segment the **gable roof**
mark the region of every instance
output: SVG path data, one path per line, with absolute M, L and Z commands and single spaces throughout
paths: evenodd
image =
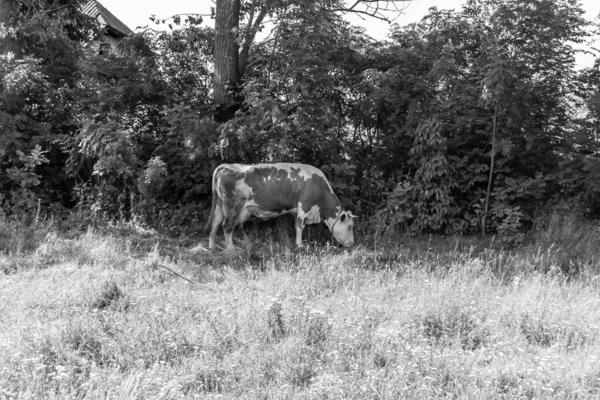
M 91 0 L 83 6 L 81 11 L 86 14 L 98 20 L 103 26 L 107 26 L 121 35 L 126 36 L 134 32 L 122 22 L 96 0 Z

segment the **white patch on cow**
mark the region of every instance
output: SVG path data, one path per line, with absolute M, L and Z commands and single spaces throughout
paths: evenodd
M 216 185 L 216 190 L 219 198 L 223 199 L 224 198 L 224 194 L 221 177 L 220 175 L 216 175 L 214 179 L 213 187 L 214 186 Z
M 248 220 L 251 215 L 251 213 L 249 209 L 247 208 L 243 208 L 237 217 L 236 222 L 237 225 L 241 225 Z
M 268 219 L 278 217 L 282 215 L 291 213 L 296 214 L 297 210 L 298 209 L 294 208 L 289 210 L 276 211 L 262 210 L 254 200 L 247 200 L 244 205 L 244 210 L 248 210 L 249 213 L 253 216 L 262 219 Z
M 249 199 L 245 202 L 244 207 L 245 208 L 257 207 L 258 209 L 258 204 L 252 199 Z
M 336 209 L 335 217 L 326 219 L 325 222 L 329 229 L 333 232 L 333 230 L 332 230 L 335 223 L 338 219 L 339 218 L 342 211 L 342 210 L 341 206 L 337 206 Z
M 308 212 L 304 212 L 303 207 L 301 201 L 298 204 L 298 212 L 297 214 L 298 218 L 302 220 L 304 224 L 315 224 L 321 222 L 321 216 L 320 207 L 316 204 L 311 207 Z
M 253 192 L 252 188 L 248 185 L 246 183 L 244 178 L 243 178 L 236 180 L 235 193 L 236 198 L 240 199 L 248 199 L 252 198 L 254 193 Z

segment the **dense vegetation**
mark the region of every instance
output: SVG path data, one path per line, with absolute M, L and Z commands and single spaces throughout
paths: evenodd
M 76 212 L 88 219 L 133 219 L 173 234 L 204 220 L 212 169 L 221 162 L 293 161 L 310 163 L 323 168 L 344 204 L 363 217 L 364 231 L 379 235 L 393 231 L 459 233 L 496 232 L 508 237 L 532 226 L 537 217 L 564 203 L 579 216 L 596 217 L 599 213 L 600 182 L 597 135 L 600 124 L 600 60 L 588 69 L 577 69 L 574 44 L 584 44 L 596 30 L 575 0 L 469 0 L 457 11 L 431 10 L 421 22 L 392 28 L 389 41 L 377 43 L 344 20 L 333 2 L 242 2 L 241 25 L 267 6 L 273 27 L 269 35 L 258 34 L 249 45 L 241 78 L 229 86 L 238 111 L 224 119 L 216 118 L 212 79 L 214 32 L 192 17 L 166 21 L 177 29 L 146 29 L 128 37 L 111 51 L 99 52 L 94 40 L 99 26 L 78 12 L 79 1 L 44 2 L 5 0 L 1 3 L 22 7 L 4 27 L 0 48 L 9 49 L 0 56 L 1 93 L 0 110 L 0 208 L 5 216 L 66 215 Z

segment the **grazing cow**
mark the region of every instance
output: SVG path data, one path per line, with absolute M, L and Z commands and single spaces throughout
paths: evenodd
M 238 164 L 222 164 L 214 170 L 212 186 L 212 207 L 210 217 L 205 229 L 211 228 L 209 248 L 214 250 L 216 233 L 222 224 L 224 232 L 227 250 L 234 250 L 232 233 L 236 225 L 241 225 L 251 216 L 267 219 L 290 213 L 296 214 L 296 246 L 302 246 L 302 232 L 306 224 L 313 224 L 324 221 L 336 240 L 344 246 L 352 246 L 354 242 L 353 231 L 353 221 L 355 217 L 351 212 L 343 210 L 340 202 L 322 171 L 310 165 L 287 163 L 246 165 Z

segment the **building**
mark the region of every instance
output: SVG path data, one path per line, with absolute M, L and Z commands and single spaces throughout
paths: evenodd
M 83 13 L 90 16 L 98 21 L 102 29 L 100 40 L 104 45 L 116 46 L 121 39 L 134 32 L 109 11 L 98 1 L 94 0 L 89 0 L 82 8 Z

